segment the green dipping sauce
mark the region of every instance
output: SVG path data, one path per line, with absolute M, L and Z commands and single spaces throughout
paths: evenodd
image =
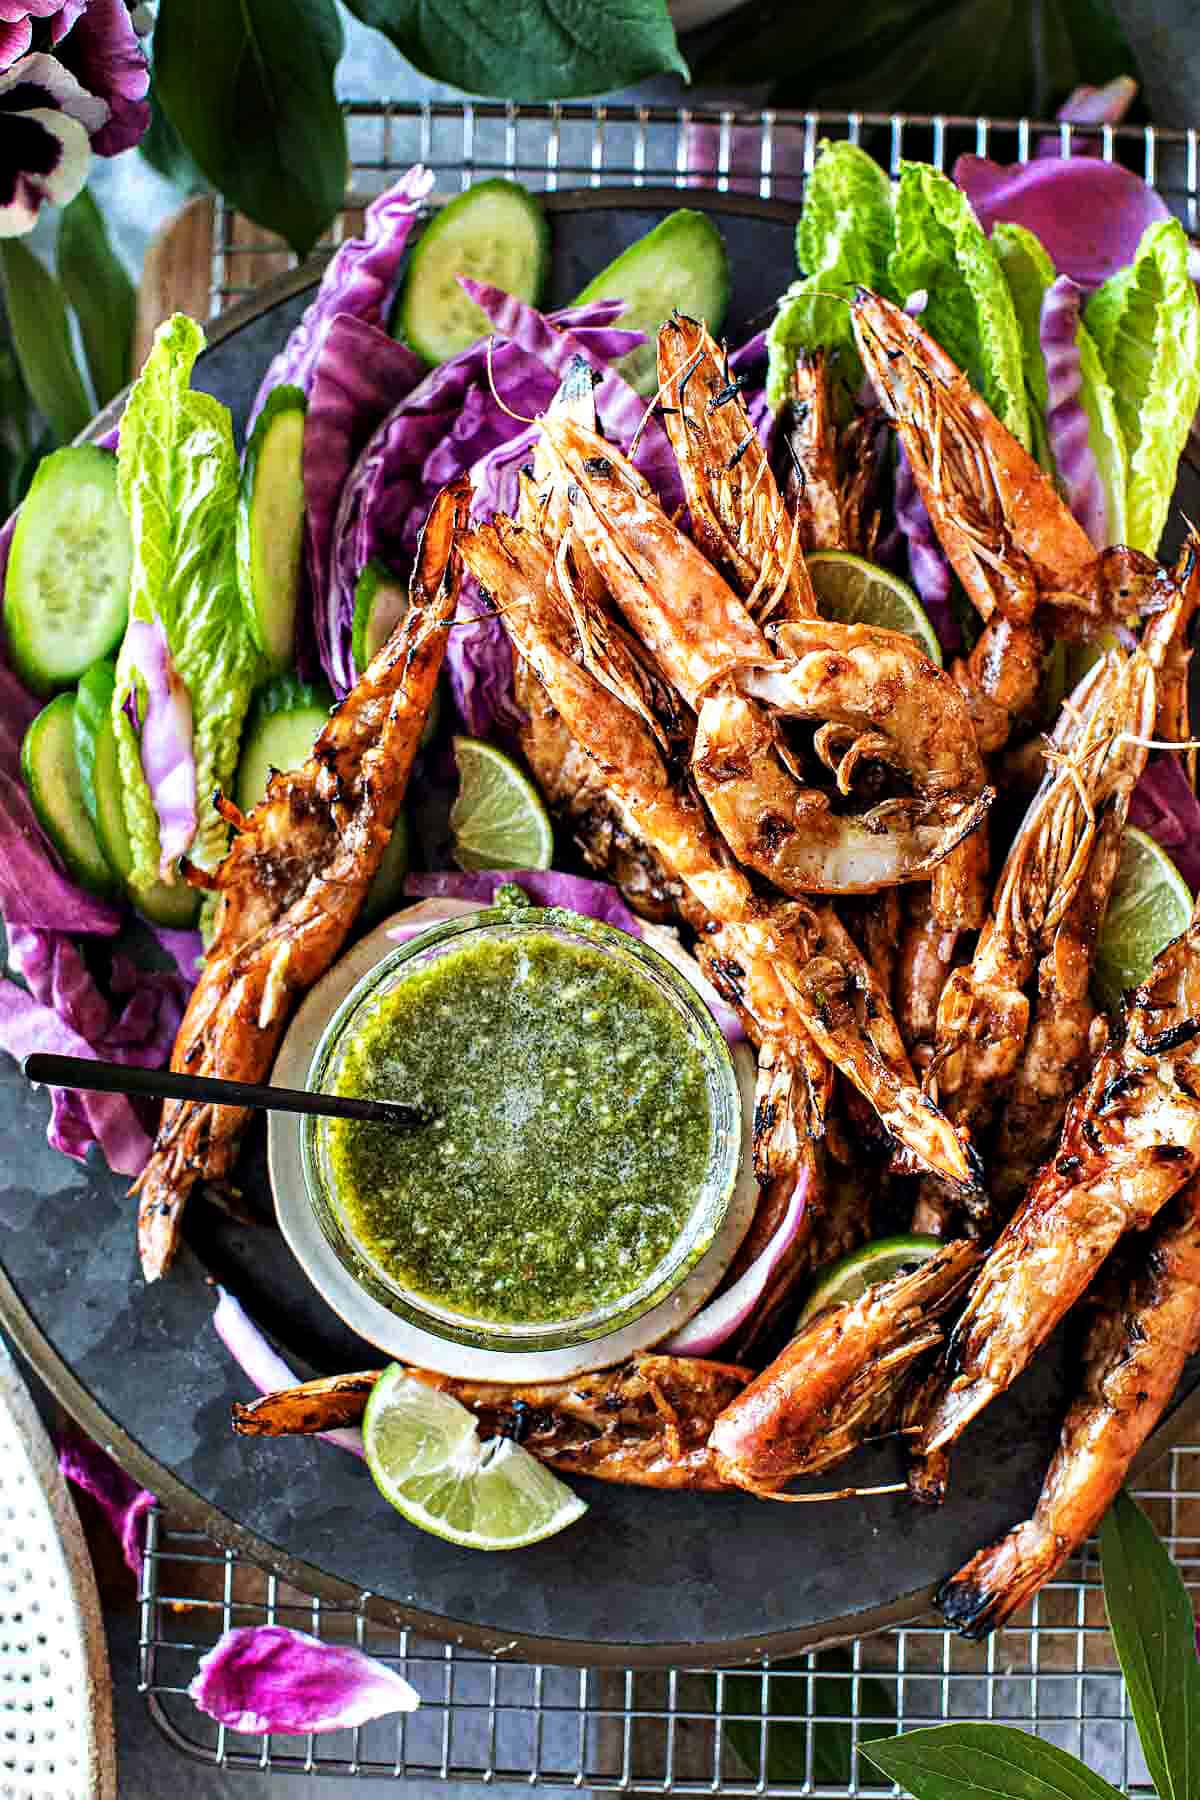
M 360 1246 L 391 1279 L 430 1300 L 484 1322 L 533 1324 L 569 1319 L 619 1300 L 639 1287 L 668 1253 L 689 1217 L 703 1186 L 714 1125 L 704 1063 L 678 1011 L 647 980 L 600 950 L 532 929 L 516 938 L 490 938 L 462 945 L 399 982 L 369 1012 L 342 1060 L 335 1088 L 341 1094 L 417 1101 L 437 1110 L 433 1126 L 408 1136 L 378 1125 L 346 1120 L 322 1123 L 339 1211 Z

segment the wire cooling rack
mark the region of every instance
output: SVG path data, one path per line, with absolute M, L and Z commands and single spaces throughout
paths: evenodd
M 1086 152 L 1126 163 L 1159 189 L 1190 233 L 1196 235 L 1200 210 L 1200 133 L 1147 127 L 1080 126 L 982 118 L 584 104 L 525 106 L 500 102 L 378 104 L 352 101 L 346 107 L 354 200 L 362 203 L 387 185 L 397 171 L 419 160 L 432 168 L 443 193 L 491 175 L 509 175 L 543 191 L 605 186 L 686 188 L 699 185 L 798 204 L 822 138 L 847 138 L 868 148 L 893 174 L 906 157 L 948 168 L 966 151 L 1012 163 L 1049 150 L 1065 157 Z M 217 202 L 211 298 L 214 315 L 296 262 L 280 242 Z M 358 206 L 341 214 L 323 248 L 334 245 L 357 224 Z
M 518 1782 L 536 1788 L 604 1793 L 795 1797 L 885 1796 L 896 1792 L 857 1755 L 859 1744 L 905 1729 L 956 1719 L 993 1719 L 1032 1731 L 1077 1755 L 1129 1795 L 1150 1790 L 1105 1617 L 1093 1544 L 1011 1626 L 984 1645 L 969 1645 L 931 1624 L 918 1624 L 778 1664 L 725 1670 L 599 1671 L 505 1662 L 415 1636 L 297 1592 L 200 1535 L 173 1531 L 152 1514 L 141 1593 L 141 1680 L 155 1723 L 182 1753 L 223 1769 L 389 1778 L 424 1796 L 447 1781 Z M 423 1698 L 418 1711 L 320 1737 L 252 1736 L 220 1728 L 196 1711 L 185 1693 L 198 1659 L 228 1627 L 277 1622 L 370 1651 L 406 1675 Z M 1200 1602 L 1200 1445 L 1174 1448 L 1136 1489 Z
M 362 1612 L 336 1608 L 294 1590 L 197 1534 L 174 1533 L 153 1514 L 142 1582 L 141 1682 L 156 1724 L 183 1753 L 222 1768 L 392 1778 L 420 1793 L 451 1780 L 625 1793 L 840 1797 L 894 1793 L 857 1755 L 859 1742 L 946 1719 L 991 1718 L 1029 1729 L 1082 1757 L 1129 1794 L 1149 1787 L 1105 1619 L 1094 1546 L 1089 1546 L 1010 1628 L 982 1646 L 967 1645 L 930 1622 L 753 1670 L 587 1671 L 497 1661 L 380 1626 Z M 708 186 L 798 204 L 822 138 L 848 138 L 868 148 L 893 174 L 904 157 L 944 167 L 967 151 L 1011 163 L 1040 153 L 1091 154 L 1121 161 L 1156 185 L 1191 234 L 1200 217 L 1200 133 L 1136 127 L 1087 127 L 967 118 L 577 105 L 349 104 L 353 199 L 326 240 L 329 247 L 357 228 L 362 204 L 414 160 L 431 166 L 444 193 L 491 174 L 512 174 L 534 188 Z M 196 1660 L 229 1625 L 284 1622 L 333 1641 L 357 1644 L 401 1669 L 423 1696 L 417 1713 L 318 1738 L 244 1736 L 210 1724 L 186 1699 Z M 1173 1449 L 1138 1491 L 1200 1602 L 1200 1445 Z M 283 244 L 216 203 L 211 301 L 214 316 L 295 263 Z

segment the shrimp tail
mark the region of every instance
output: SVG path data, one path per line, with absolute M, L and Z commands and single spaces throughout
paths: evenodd
M 1031 1519 L 999 1542 L 984 1548 L 935 1591 L 934 1603 L 949 1627 L 969 1639 L 982 1639 L 1008 1619 L 1050 1579 L 1065 1558 L 1054 1535 Z

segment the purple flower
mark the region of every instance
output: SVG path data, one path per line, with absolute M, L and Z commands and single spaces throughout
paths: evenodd
M 0 236 L 16 236 L 31 230 L 43 201 L 65 205 L 84 186 L 89 162 L 89 135 L 105 126 L 110 111 L 105 102 L 87 91 L 55 57 L 40 51 L 22 58 L 0 76 Z
M 44 24 L 45 30 L 39 33 L 39 39 L 48 35 L 49 44 L 57 43 L 84 10 L 87 0 L 0 0 L 0 69 L 5 69 L 33 48 L 35 23 Z
M 92 148 L 98 155 L 109 157 L 136 144 L 147 130 L 150 114 L 148 97 L 149 71 L 146 57 L 135 31 L 134 22 L 124 0 L 87 0 L 81 11 L 76 11 L 74 22 L 56 42 L 58 59 L 76 76 L 84 88 L 107 102 L 108 116 L 102 127 L 92 135 Z M 67 0 L 63 13 L 78 7 L 78 0 Z

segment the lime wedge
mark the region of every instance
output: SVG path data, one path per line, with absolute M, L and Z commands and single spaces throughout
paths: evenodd
M 506 869 L 549 869 L 554 849 L 551 823 L 541 799 L 530 780 L 509 756 L 485 742 L 463 736 L 454 736 L 453 747 L 461 784 L 449 817 L 454 859 L 463 870 Z
M 861 624 L 892 630 L 913 637 L 937 667 L 943 664 L 941 647 L 931 623 L 912 587 L 889 571 L 847 551 L 819 551 L 805 558 L 822 616 L 844 624 Z
M 1123 837 L 1120 865 L 1097 944 L 1093 972 L 1093 987 L 1106 1006 L 1117 1006 L 1123 993 L 1146 979 L 1160 950 L 1186 929 L 1192 913 L 1192 897 L 1187 884 L 1172 860 L 1146 833 L 1128 826 Z
M 941 1240 L 928 1234 L 901 1234 L 874 1241 L 834 1262 L 820 1274 L 808 1296 L 797 1321 L 797 1330 L 830 1305 L 849 1305 L 859 1299 L 869 1287 L 893 1277 L 903 1271 L 913 1269 L 931 1258 L 942 1246 Z
M 384 1371 L 372 1390 L 363 1421 L 364 1453 L 373 1478 L 386 1499 L 414 1525 L 458 1545 L 487 1551 L 524 1547 L 560 1532 L 581 1517 L 588 1507 L 571 1489 L 510 1438 L 494 1438 L 481 1443 L 473 1414 L 452 1397 L 413 1378 L 403 1366 L 394 1364 Z

